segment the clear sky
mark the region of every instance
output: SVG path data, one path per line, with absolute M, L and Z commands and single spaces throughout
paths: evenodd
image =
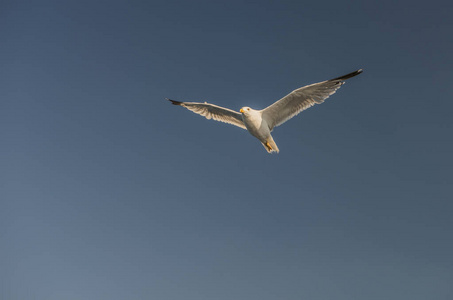
M 53 1 L 2 1 L 0 5 L 0 291 L 2 299 L 83 300 L 156 299 L 160 300 L 381 299 L 453 299 L 453 204 L 452 200 L 453 21 L 449 1 Z M 267 154 L 260 142 L 238 127 L 211 121 L 169 103 L 165 97 L 183 101 L 205 101 L 237 110 L 244 105 L 260 110 L 298 87 L 343 75 L 360 68 L 365 72 L 349 81 L 323 104 L 311 108 L 272 132 L 281 154 Z

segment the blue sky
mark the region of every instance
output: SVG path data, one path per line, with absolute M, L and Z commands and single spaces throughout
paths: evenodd
M 312 1 L 3 1 L 0 7 L 0 74 L 1 198 L 0 203 L 1 291 L 3 299 L 261 299 L 446 299 L 452 296 L 453 273 L 452 138 L 453 23 L 449 1 Z M 281 154 L 269 155 L 256 139 L 240 128 L 205 119 L 165 101 L 165 97 L 185 101 L 205 101 L 238 110 L 242 105 L 262 109 L 298 87 L 343 75 L 360 68 L 365 72 L 349 81 L 323 104 L 311 108 L 272 132 Z

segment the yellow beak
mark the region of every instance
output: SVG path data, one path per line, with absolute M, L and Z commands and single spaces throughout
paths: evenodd
M 244 113 L 244 111 L 241 107 L 240 112 L 243 113 Z

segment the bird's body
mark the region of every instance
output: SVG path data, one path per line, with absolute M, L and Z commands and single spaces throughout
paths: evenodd
M 241 108 L 242 118 L 247 130 L 260 141 L 268 152 L 279 152 L 279 150 L 271 135 L 271 130 L 266 120 L 262 115 L 262 111 L 254 110 L 248 107 L 243 107 L 245 108 Z
M 282 124 L 306 109 L 316 104 L 320 104 L 344 84 L 344 81 L 361 73 L 361 69 L 337 78 L 306 86 L 295 90 L 289 94 L 266 108 L 262 110 L 255 110 L 248 107 L 241 108 L 239 112 L 207 103 L 187 102 L 182 102 L 168 99 L 172 104 L 182 106 L 190 110 L 207 118 L 235 125 L 247 130 L 260 141 L 268 152 L 280 152 L 272 137 L 271 132 L 273 128 Z

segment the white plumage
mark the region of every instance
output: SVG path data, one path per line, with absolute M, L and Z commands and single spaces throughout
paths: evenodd
M 262 110 L 255 110 L 248 107 L 241 108 L 240 112 L 207 103 L 187 102 L 182 102 L 168 99 L 172 104 L 182 106 L 209 119 L 212 119 L 238 126 L 249 131 L 254 136 L 258 138 L 268 152 L 280 152 L 272 137 L 271 132 L 273 128 L 282 124 L 306 109 L 316 104 L 320 104 L 344 84 L 344 81 L 357 75 L 362 73 L 362 68 L 351 73 L 329 80 L 305 86 L 295 90 L 266 108 Z

